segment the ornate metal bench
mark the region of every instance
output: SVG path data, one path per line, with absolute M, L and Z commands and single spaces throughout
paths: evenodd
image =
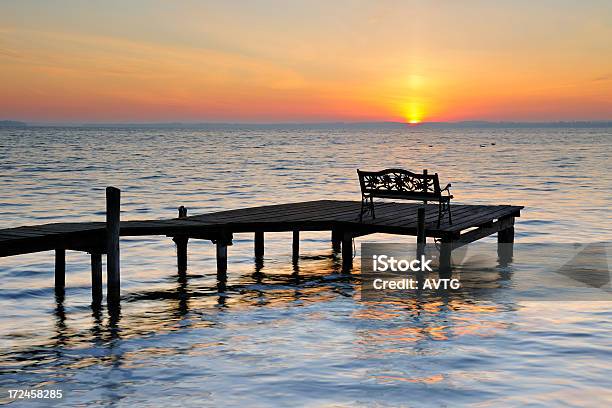
M 450 183 L 441 190 L 437 173 L 430 175 L 425 169 L 422 174 L 415 173 L 402 169 L 387 169 L 376 172 L 362 171 L 358 169 L 362 198 L 360 216 L 360 222 L 363 221 L 363 215 L 370 212 L 374 220 L 375 218 L 373 198 L 401 199 L 423 201 L 426 205 L 428 201 L 438 201 L 438 228 L 445 213 L 448 213 L 449 222 L 452 226 L 452 218 L 450 206 L 450 201 L 453 197 L 450 193 Z M 442 195 L 445 190 L 447 195 Z

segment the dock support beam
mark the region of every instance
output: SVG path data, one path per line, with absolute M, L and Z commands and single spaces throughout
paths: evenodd
M 335 253 L 339 253 L 341 250 L 342 237 L 342 233 L 341 231 L 336 229 L 332 229 L 331 234 L 332 247 L 332 251 Z
M 260 259 L 264 257 L 264 232 L 262 231 L 257 231 L 255 232 L 254 241 L 254 248 L 255 258 L 256 258 Z
M 92 299 L 93 303 L 99 303 L 102 299 L 102 257 L 101 253 L 91 252 L 91 267 L 92 289 Z
M 295 230 L 297 231 L 293 231 L 292 246 L 292 261 L 295 265 L 298 262 L 299 258 L 300 235 L 300 230 Z
M 353 243 L 352 245 L 353 233 L 345 231 L 342 236 L 342 268 L 343 272 L 348 272 L 352 269 L 353 265 Z
M 56 291 L 63 291 L 65 286 L 65 249 L 55 249 L 55 287 Z
M 120 298 L 120 247 L 119 243 L 120 231 L 120 190 L 114 187 L 106 187 L 106 230 L 107 252 L 107 301 L 110 303 L 118 302 Z

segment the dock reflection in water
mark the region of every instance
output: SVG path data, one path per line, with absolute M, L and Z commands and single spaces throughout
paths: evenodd
M 68 390 L 68 401 L 114 400 L 129 399 L 129 389 L 145 387 L 147 395 L 162 399 L 173 395 L 182 400 L 217 400 L 235 383 L 218 380 L 222 376 L 243 378 L 239 385 L 274 398 L 276 386 L 290 387 L 279 395 L 280 401 L 299 389 L 331 388 L 340 378 L 352 384 L 344 397 L 348 401 L 369 400 L 371 391 L 387 392 L 399 383 L 420 387 L 437 383 L 452 384 L 457 373 L 474 370 L 473 364 L 482 364 L 483 354 L 459 356 L 457 348 L 465 344 L 475 347 L 483 339 L 498 337 L 502 331 L 512 331 L 512 323 L 499 315 L 513 316 L 518 307 L 503 293 L 496 299 L 466 298 L 464 294 L 443 294 L 424 293 L 400 300 L 364 301 L 360 299 L 360 273 L 341 273 L 341 262 L 337 254 L 304 256 L 295 264 L 274 264 L 268 267 L 262 259 L 240 274 L 230 273 L 227 284 L 216 282 L 215 274 L 180 273 L 168 276 L 163 289 L 135 291 L 124 296 L 121 309 L 107 310 L 104 303 L 66 309 L 63 296 L 56 296 L 54 332 L 45 342 L 41 336 L 29 339 L 29 345 L 17 346 L 1 356 L 6 378 L 23 379 L 24 362 L 28 360 L 28 378 L 32 386 L 61 387 Z M 448 358 L 455 359 L 458 364 L 434 363 Z M 497 275 L 499 280 L 507 280 L 508 273 L 507 269 Z M 206 386 L 211 378 L 217 378 L 215 387 Z M 306 377 L 319 379 L 309 385 Z M 243 377 L 258 373 L 249 381 Z

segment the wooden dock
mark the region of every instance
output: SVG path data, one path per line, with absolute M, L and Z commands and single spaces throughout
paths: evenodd
M 437 226 L 438 206 L 433 204 L 386 202 L 376 203 L 376 219 L 366 218 L 359 222 L 360 201 L 320 200 L 246 208 L 188 216 L 185 207 L 179 207 L 179 217 L 163 220 L 119 221 L 119 189 L 107 188 L 107 222 L 57 223 L 19 227 L 0 230 L 0 257 L 54 250 L 56 258 L 55 289 L 63 289 L 65 282 L 65 250 L 90 252 L 92 265 L 92 292 L 94 300 L 102 298 L 102 254 L 107 254 L 107 298 L 119 299 L 119 236 L 165 235 L 172 238 L 177 246 L 177 259 L 179 272 L 186 272 L 188 239 L 211 240 L 216 246 L 218 279 L 224 279 L 227 269 L 227 246 L 232 245 L 233 233 L 254 233 L 254 250 L 256 259 L 264 256 L 264 233 L 269 232 L 293 231 L 293 255 L 295 262 L 299 256 L 299 231 L 330 231 L 333 250 L 342 252 L 343 269 L 348 270 L 352 267 L 354 237 L 377 233 L 418 236 L 421 243 L 425 237 L 439 238 L 442 243 L 440 262 L 449 262 L 452 249 L 496 233 L 500 243 L 513 242 L 515 217 L 519 217 L 523 207 L 508 205 L 452 205 L 453 225 L 446 220 Z

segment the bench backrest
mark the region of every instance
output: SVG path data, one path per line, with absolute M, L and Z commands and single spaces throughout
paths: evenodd
M 403 169 L 387 169 L 373 172 L 357 170 L 359 178 L 362 194 L 366 194 L 374 196 L 383 197 L 413 198 L 418 199 L 424 196 L 435 198 L 442 196 L 441 195 L 438 173 L 428 174 L 426 169 L 422 174 L 414 173 Z

